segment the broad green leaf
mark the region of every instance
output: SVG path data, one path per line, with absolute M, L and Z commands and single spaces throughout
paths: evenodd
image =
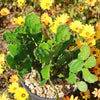
M 76 75 L 73 73 L 69 73 L 69 77 L 65 79 L 69 82 L 67 83 L 72 83 L 72 84 L 76 82 Z
M 65 25 L 60 25 L 57 29 L 57 34 L 56 32 L 55 38 L 56 42 L 66 41 L 70 39 L 70 32 L 67 26 Z
M 90 53 L 90 47 L 87 45 L 85 45 L 80 48 L 80 53 L 82 57 L 83 60 L 85 60 L 89 57 Z
M 44 66 L 44 67 L 41 71 L 41 73 L 44 79 L 48 80 L 50 77 L 50 68 L 54 65 L 50 64 L 46 66 Z
M 17 68 L 14 66 L 16 66 L 16 62 L 13 57 L 12 57 L 9 55 L 7 55 L 6 58 L 6 60 L 10 68 L 15 69 Z
M 9 46 L 7 47 L 10 52 L 11 56 L 17 60 L 20 60 L 25 58 L 27 54 L 27 51 L 24 45 L 10 44 L 11 45 L 7 45 Z
M 97 81 L 98 80 L 96 76 L 90 73 L 88 69 L 84 68 L 83 67 L 82 72 L 84 80 L 90 83 L 93 83 Z
M 42 81 L 39 85 L 41 86 L 45 86 L 43 85 L 48 81 L 45 79 L 43 80 Z
M 84 65 L 85 65 L 86 68 L 91 68 L 95 66 L 96 64 L 96 60 L 94 56 L 90 56 L 88 60 L 86 61 Z
M 48 44 L 46 43 L 42 43 L 38 46 L 40 47 L 37 47 L 34 51 L 35 58 L 42 63 L 44 63 L 45 61 L 45 63 L 51 60 L 52 58 L 52 54 Z
M 3 34 L 3 38 L 7 44 L 20 44 L 19 35 L 17 33 L 8 31 L 4 33 Z
M 82 81 L 78 82 L 76 82 L 76 84 L 79 90 L 83 92 L 86 92 L 88 88 L 86 83 Z
M 69 64 L 70 73 L 71 72 L 76 73 L 82 70 L 83 64 L 84 64 L 81 60 L 75 59 L 76 60 L 72 60 Z
M 24 26 L 26 26 L 26 30 L 28 30 L 31 34 L 35 34 L 39 33 L 42 26 L 40 22 L 40 17 L 33 13 L 29 14 L 26 16 Z

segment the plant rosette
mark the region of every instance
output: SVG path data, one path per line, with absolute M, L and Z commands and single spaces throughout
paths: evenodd
M 43 86 L 48 83 L 53 87 L 56 93 L 56 97 L 58 100 L 58 93 L 56 88 L 55 88 L 53 80 L 56 78 L 62 79 L 66 80 L 69 84 L 75 84 L 79 90 L 83 92 L 87 91 L 88 87 L 86 83 L 89 82 L 89 83 L 93 83 L 97 81 L 98 80 L 97 77 L 90 72 L 89 69 L 95 66 L 96 62 L 96 60 L 94 56 L 90 56 L 90 48 L 87 44 L 83 46 L 79 49 L 76 49 L 77 47 L 76 43 L 75 45 L 74 37 L 72 33 L 69 29 L 67 25 L 62 25 L 58 26 L 57 31 L 57 32 L 52 39 L 50 39 L 48 34 L 42 32 L 42 28 L 43 28 L 39 17 L 36 14 L 32 13 L 30 14 L 28 14 L 25 19 L 24 25 L 19 27 L 14 31 L 8 31 L 3 34 L 3 38 L 8 45 L 8 47 L 7 47 L 10 53 L 11 54 L 7 55 L 6 60 L 9 66 L 13 69 L 17 70 L 19 76 L 20 76 L 23 78 L 24 75 L 30 72 L 31 72 L 32 66 L 37 72 L 37 81 L 39 81 L 39 85 Z M 70 50 L 68 49 L 70 46 L 74 46 L 74 48 Z M 82 81 L 77 78 L 79 77 L 80 79 L 81 75 L 83 79 Z M 45 34 L 49 37 L 46 40 L 45 38 Z

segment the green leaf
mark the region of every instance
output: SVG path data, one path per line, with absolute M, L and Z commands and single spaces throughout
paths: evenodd
M 82 70 L 82 68 L 84 64 L 81 60 L 76 59 L 72 61 L 69 63 L 69 68 L 71 72 L 76 73 Z
M 79 90 L 83 92 L 86 92 L 88 88 L 86 83 L 82 81 L 78 82 L 76 82 L 76 84 Z
M 85 45 L 80 48 L 80 53 L 82 57 L 83 60 L 85 60 L 89 57 L 90 53 L 90 47 L 87 45 Z
M 45 79 L 38 85 L 43 86 L 44 86 L 44 84 L 48 81 Z
M 26 16 L 24 25 L 26 26 L 26 30 L 30 32 L 31 34 L 35 34 L 39 33 L 41 28 L 42 28 L 42 26 L 40 22 L 40 17 L 33 13 L 29 14 Z
M 76 75 L 73 73 L 69 73 L 69 77 L 65 79 L 69 82 L 67 83 L 72 83 L 72 84 L 76 82 Z
M 34 51 L 35 58 L 42 63 L 44 63 L 45 61 L 45 63 L 51 60 L 52 58 L 52 54 L 48 44 L 46 43 L 42 43 L 38 46 L 40 47 L 37 47 Z
M 50 64 L 46 66 L 41 70 L 41 73 L 44 79 L 48 80 L 50 77 L 50 68 L 54 65 Z
M 94 56 L 90 56 L 88 60 L 86 61 L 84 65 L 85 65 L 86 68 L 91 68 L 95 66 L 96 64 L 96 60 Z
M 95 75 L 91 74 L 88 69 L 84 68 L 82 70 L 84 80 L 90 83 L 93 83 L 97 81 L 98 79 Z
M 20 60 L 25 58 L 27 54 L 27 51 L 24 45 L 10 44 L 11 45 L 7 45 L 9 46 L 7 47 L 10 52 L 11 56 L 17 60 Z
M 64 76 L 61 72 L 58 76 L 59 78 L 63 78 Z
M 4 33 L 3 34 L 3 41 L 4 39 L 6 43 L 9 44 L 20 44 L 20 40 L 19 39 L 18 40 L 19 36 L 17 33 L 8 31 Z
M 70 39 L 70 32 L 67 26 L 65 25 L 60 25 L 57 29 L 57 35 L 56 33 L 55 38 L 56 42 L 66 41 Z
M 6 58 L 6 60 L 8 64 L 11 69 L 16 69 L 15 64 L 16 66 L 16 63 L 14 59 L 14 58 L 9 55 L 7 55 Z

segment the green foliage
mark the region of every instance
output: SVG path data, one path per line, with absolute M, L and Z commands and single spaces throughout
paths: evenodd
M 96 64 L 96 60 L 94 56 L 90 56 L 88 60 L 86 61 L 84 65 L 85 65 L 86 68 L 91 68 L 95 66 Z
M 73 61 L 69 63 L 69 67 L 71 72 L 76 73 L 82 70 L 83 64 L 84 63 L 80 60 L 77 59 L 73 60 Z
M 50 68 L 54 65 L 50 64 L 46 66 L 44 66 L 44 67 L 41 71 L 41 73 L 44 79 L 46 79 L 46 80 L 50 79 Z
M 18 27 L 15 31 L 11 32 L 11 31 L 6 32 L 3 34 L 3 38 L 8 45 L 8 47 L 7 47 L 11 54 L 6 57 L 6 60 L 9 66 L 13 69 L 17 70 L 19 75 L 22 77 L 23 77 L 23 75 L 29 73 L 27 72 L 31 72 L 31 67 L 33 66 L 38 72 L 38 77 L 41 82 L 40 83 L 41 87 L 42 86 L 47 82 L 55 78 L 55 77 L 64 78 L 70 83 L 72 84 L 76 84 L 79 90 L 85 92 L 87 89 L 87 85 L 85 82 L 78 80 L 77 76 L 81 77 L 79 73 L 82 72 L 82 73 L 84 80 L 90 83 L 97 81 L 97 78 L 89 72 L 88 68 L 91 68 L 95 66 L 96 62 L 95 57 L 91 56 L 90 55 L 90 47 L 87 45 L 82 46 L 80 49 L 81 50 L 76 50 L 76 47 L 73 49 L 69 50 L 69 46 L 76 46 L 75 41 L 74 42 L 74 37 L 71 33 L 66 25 L 60 25 L 57 29 L 57 33 L 53 36 L 52 40 L 48 35 L 48 39 L 46 40 L 43 35 L 44 34 L 41 29 L 42 27 L 40 20 L 40 19 L 36 14 L 32 13 L 28 15 L 27 15 L 25 19 L 25 22 L 23 27 Z
M 69 73 L 69 77 L 65 79 L 70 83 L 72 83 L 72 84 L 76 82 L 76 75 L 73 73 Z
M 62 42 L 69 40 L 70 38 L 70 32 L 67 26 L 65 25 L 60 25 L 57 29 L 57 34 L 56 32 L 55 38 L 56 42 L 59 42 L 64 41 Z
M 46 43 L 42 43 L 39 45 L 40 46 L 36 48 L 34 52 L 34 54 L 37 60 L 38 60 L 42 63 L 44 63 L 45 61 L 45 63 L 51 60 L 52 58 L 52 54 L 50 49 L 49 48 L 48 44 Z
M 81 55 L 83 60 L 85 60 L 89 57 L 90 53 L 90 47 L 87 45 L 85 45 L 81 47 L 80 50 L 80 55 Z
M 76 84 L 79 90 L 83 92 L 86 92 L 88 88 L 87 89 L 87 84 L 83 81 L 79 81 L 81 82 L 76 82 Z
M 93 83 L 97 81 L 98 80 L 96 76 L 90 73 L 88 69 L 84 68 L 82 70 L 84 80 L 90 83 Z
M 42 25 L 41 26 L 40 19 L 36 14 L 32 13 L 28 15 L 27 15 L 25 19 L 25 24 L 24 24 L 28 33 L 29 31 L 31 34 L 35 34 L 39 33 Z

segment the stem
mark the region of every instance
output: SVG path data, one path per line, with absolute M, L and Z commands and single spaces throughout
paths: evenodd
M 50 84 L 51 84 L 55 91 L 57 96 L 56 95 L 56 100 L 60 100 L 57 90 L 51 80 L 49 79 Z

